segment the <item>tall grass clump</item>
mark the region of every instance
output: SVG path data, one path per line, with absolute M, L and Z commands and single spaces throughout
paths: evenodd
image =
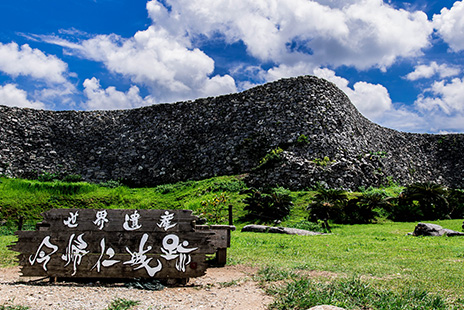
M 60 181 L 44 182 L 32 180 L 16 179 L 9 179 L 8 182 L 3 182 L 1 187 L 3 191 L 13 190 L 14 191 L 20 191 L 32 193 L 45 192 L 54 195 L 70 195 L 86 193 L 93 191 L 98 187 L 96 185 L 84 182 L 66 182 Z
M 327 283 L 316 282 L 308 278 L 303 277 L 293 281 L 280 288 L 274 289 L 270 289 L 269 293 L 278 295 L 275 301 L 270 307 L 272 309 L 308 309 L 317 305 L 331 305 L 341 307 L 347 309 L 364 309 L 381 310 L 400 309 L 404 310 L 427 309 L 451 309 L 444 298 L 438 295 L 431 294 L 423 290 L 411 288 L 398 291 L 376 287 L 369 283 L 363 281 L 358 278 L 346 279 L 337 279 Z
M 110 305 L 104 310 L 127 310 L 132 309 L 139 304 L 140 304 L 140 301 L 136 301 L 123 298 L 118 298 L 114 300 L 110 303 Z

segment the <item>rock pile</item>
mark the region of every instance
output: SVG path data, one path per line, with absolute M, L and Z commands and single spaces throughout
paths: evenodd
M 0 174 L 17 177 L 30 177 L 45 172 L 79 174 L 86 180 L 96 182 L 111 180 L 120 180 L 130 185 L 145 186 L 176 182 L 182 180 L 207 178 L 212 176 L 249 173 L 247 181 L 251 185 L 277 185 L 298 189 L 315 186 L 316 182 L 323 182 L 332 187 L 356 188 L 360 186 L 380 185 L 392 180 L 402 183 L 417 181 L 432 181 L 455 186 L 463 186 L 464 159 L 461 155 L 464 148 L 464 135 L 437 135 L 404 133 L 381 127 L 365 119 L 351 103 L 345 94 L 332 83 L 309 75 L 270 83 L 239 93 L 187 102 L 155 105 L 138 109 L 114 111 L 47 111 L 4 107 L 0 107 Z M 265 155 L 273 150 L 276 155 L 271 160 Z

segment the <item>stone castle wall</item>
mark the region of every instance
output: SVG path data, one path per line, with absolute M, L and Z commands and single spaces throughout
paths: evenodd
M 129 185 L 148 186 L 192 179 L 202 179 L 218 175 L 249 174 L 247 180 L 250 185 L 279 185 L 295 189 L 314 186 L 319 181 L 334 187 L 356 188 L 360 186 L 380 185 L 392 180 L 405 184 L 415 181 L 433 181 L 462 188 L 464 181 L 464 136 L 460 134 L 452 135 L 437 135 L 404 133 L 381 127 L 364 118 L 355 108 L 344 93 L 331 83 L 311 76 L 305 76 L 277 81 L 239 93 L 187 102 L 155 105 L 131 110 L 109 111 L 49 111 L 4 107 L 0 107 L 0 174 L 15 177 L 32 177 L 44 172 L 62 172 L 81 175 L 86 180 L 94 182 L 120 180 Z M 279 148 L 285 151 L 280 154 L 280 160 L 270 162 L 257 168 L 267 153 Z M 329 157 L 331 162 L 326 166 L 314 163 L 314 159 Z

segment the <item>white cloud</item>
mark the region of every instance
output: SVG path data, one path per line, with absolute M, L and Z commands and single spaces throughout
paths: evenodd
M 394 109 L 390 96 L 387 90 L 384 86 L 377 84 L 373 84 L 362 81 L 355 83 L 351 89 L 348 85 L 348 80 L 347 80 L 334 74 L 336 73 L 328 69 L 316 69 L 314 72 L 315 75 L 326 79 L 332 82 L 345 92 L 352 102 L 363 115 L 375 122 L 382 122 L 384 114 Z
M 434 28 L 424 12 L 410 12 L 393 8 L 380 0 L 334 1 L 281 0 L 236 0 L 232 2 L 224 0 L 166 0 L 170 12 L 156 0 L 152 0 L 146 6 L 155 24 L 159 24 L 176 36 L 187 34 L 192 37 L 198 35 L 215 36 L 220 33 L 229 43 L 241 40 L 246 45 L 248 53 L 262 61 L 270 61 L 291 66 L 298 62 L 311 62 L 314 66 L 328 65 L 349 65 L 361 69 L 376 67 L 384 69 L 392 64 L 398 57 L 411 57 L 420 55 L 422 49 L 429 46 L 429 40 Z
M 46 55 L 41 51 L 37 49 L 32 49 L 29 45 L 25 44 L 20 47 L 15 43 L 4 44 L 0 43 L 0 70 L 13 77 L 22 76 L 28 76 L 33 78 L 42 80 L 49 83 L 66 83 L 66 74 L 68 69 L 67 64 L 62 61 L 55 56 L 51 55 Z
M 140 95 L 138 86 L 131 86 L 129 90 L 125 93 L 117 90 L 112 86 L 105 89 L 102 88 L 99 80 L 94 77 L 91 79 L 86 79 L 83 84 L 84 86 L 84 94 L 88 100 L 83 105 L 86 110 L 105 110 L 128 109 L 152 104 L 154 103 L 153 99 L 149 97 L 143 98 Z
M 433 16 L 433 23 L 439 34 L 450 47 L 453 51 L 458 52 L 464 50 L 464 1 L 456 1 L 451 9 L 443 8 L 440 13 Z
M 464 78 L 455 78 L 450 81 L 444 80 L 436 81 L 428 88 L 423 91 L 418 97 L 414 105 L 418 112 L 422 114 L 427 126 L 423 131 L 436 132 L 464 132 Z
M 458 75 L 461 71 L 459 68 L 445 64 L 440 64 L 440 65 L 433 61 L 428 65 L 420 65 L 416 66 L 414 71 L 406 75 L 406 79 L 413 81 L 423 78 L 430 78 L 437 75 L 441 78 L 444 78 Z
M 274 81 L 279 79 L 288 77 L 305 75 L 312 74 L 316 68 L 310 63 L 300 62 L 296 64 L 291 66 L 290 65 L 282 64 L 276 67 L 271 68 L 266 72 L 261 74 L 265 79 L 267 81 Z
M 45 109 L 45 104 L 39 101 L 32 101 L 28 100 L 26 91 L 17 88 L 17 86 L 13 84 L 7 84 L 3 86 L 0 84 L 0 105 L 20 107 L 25 108 L 25 107 L 37 109 Z
M 418 108 L 423 111 L 431 111 L 442 110 L 446 115 L 457 114 L 464 114 L 464 79 L 458 78 L 454 78 L 448 83 L 443 80 L 434 82 L 432 86 L 419 96 L 415 103 Z
M 43 41 L 64 46 L 65 52 L 103 63 L 110 72 L 122 75 L 134 84 L 146 87 L 156 102 L 169 102 L 233 92 L 237 90 L 235 80 L 229 75 L 214 75 L 215 61 L 194 45 L 208 39 L 223 40 L 227 43 L 243 42 L 249 55 L 264 63 L 276 63 L 275 67 L 267 71 L 259 69 L 254 77 L 267 81 L 283 76 L 309 74 L 316 68 L 328 65 L 335 67 L 345 65 L 361 69 L 376 67 L 383 70 L 394 63 L 398 58 L 419 56 L 428 45 L 433 26 L 422 11 L 412 12 L 396 9 L 380 0 L 237 0 L 233 1 L 223 0 L 152 0 L 147 2 L 146 7 L 153 24 L 145 30 L 137 32 L 132 38 L 123 38 L 117 35 L 100 35 L 81 41 L 70 41 L 54 36 L 39 36 Z M 363 103 L 377 91 L 385 109 L 388 105 L 386 90 L 379 86 L 358 84 L 352 91 L 358 94 L 364 93 Z M 237 82 L 240 88 L 249 87 L 250 83 Z
M 211 77 L 214 70 L 214 60 L 198 49 L 190 47 L 190 43 L 186 38 L 172 36 L 162 27 L 151 26 L 146 30 L 137 32 L 132 38 L 126 39 L 116 35 L 100 35 L 77 44 L 58 39 L 46 38 L 48 42 L 58 44 L 76 52 L 82 57 L 103 62 L 111 72 L 120 74 L 128 78 L 134 83 L 145 86 L 149 89 L 157 102 L 163 101 L 168 102 L 196 98 L 202 96 L 213 96 L 236 91 L 235 80 L 229 75 L 222 76 L 216 75 Z

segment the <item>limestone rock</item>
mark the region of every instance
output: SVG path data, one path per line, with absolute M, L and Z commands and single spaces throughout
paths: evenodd
M 441 236 L 445 235 L 450 236 L 463 236 L 464 234 L 464 233 L 455 231 L 454 230 L 446 229 L 441 226 L 436 224 L 424 223 L 418 223 L 415 228 L 415 229 L 413 233 L 414 236 Z
M 242 228 L 241 232 L 249 232 L 270 233 L 286 234 L 295 235 L 321 235 L 325 233 L 323 233 L 310 231 L 301 229 L 282 227 L 274 227 L 262 225 L 247 225 Z

